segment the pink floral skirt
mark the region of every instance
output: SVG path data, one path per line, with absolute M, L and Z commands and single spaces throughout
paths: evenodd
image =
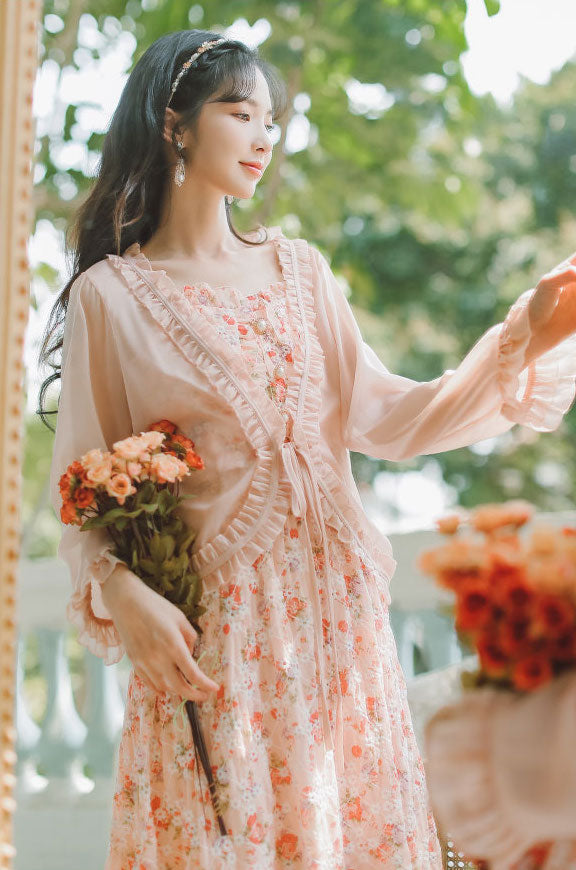
M 405 685 L 388 616 L 388 578 L 368 561 L 366 554 L 339 539 L 336 529 L 327 526 L 330 561 L 329 572 L 322 571 L 321 550 L 311 552 L 301 521 L 289 513 L 285 529 L 272 548 L 227 583 L 205 591 L 201 646 L 203 670 L 221 685 L 219 692 L 198 706 L 228 835 L 220 836 L 204 775 L 196 766 L 189 722 L 176 714 L 181 697 L 149 690 L 132 670 L 130 676 L 123 731 L 118 756 L 109 854 L 105 870 L 196 870 L 297 868 L 301 870 L 441 870 L 441 851 L 427 793 L 424 768 L 413 732 Z M 333 750 L 328 749 L 323 730 L 315 648 L 322 649 L 325 689 L 332 726 L 338 709 L 344 714 Z M 310 589 L 315 582 L 322 607 L 322 639 L 318 644 Z

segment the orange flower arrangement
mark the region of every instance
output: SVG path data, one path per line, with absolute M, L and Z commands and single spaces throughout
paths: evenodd
M 421 554 L 419 564 L 420 570 L 434 577 L 438 585 L 451 590 L 456 595 L 453 609 L 456 629 L 463 642 L 478 654 L 479 668 L 474 674 L 462 674 L 465 687 L 489 685 L 520 693 L 536 690 L 568 669 L 576 667 L 576 528 L 557 529 L 540 525 L 522 538 L 520 531 L 531 520 L 534 509 L 528 502 L 512 501 L 506 503 L 481 505 L 467 515 L 453 514 L 437 521 L 437 529 L 448 538 L 441 546 Z M 467 527 L 468 533 L 460 532 Z

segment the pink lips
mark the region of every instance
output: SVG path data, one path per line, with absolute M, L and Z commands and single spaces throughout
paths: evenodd
M 256 165 L 244 163 L 241 162 L 241 165 L 252 172 L 255 176 L 261 177 L 263 173 L 263 169 Z

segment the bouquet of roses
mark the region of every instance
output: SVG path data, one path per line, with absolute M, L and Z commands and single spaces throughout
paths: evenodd
M 538 689 L 576 666 L 576 529 L 571 527 L 554 528 L 543 524 L 524 530 L 533 515 L 533 506 L 527 502 L 513 501 L 507 503 L 482 505 L 468 513 L 452 514 L 437 521 L 438 530 L 448 538 L 442 545 L 422 553 L 419 559 L 419 569 L 435 578 L 438 585 L 455 593 L 455 604 L 448 609 L 454 614 L 456 631 L 463 644 L 478 655 L 478 669 L 473 672 L 462 672 L 462 686 L 467 690 L 485 686 L 521 695 Z M 555 844 L 547 842 L 536 844 L 511 870 L 535 870 L 545 866 Z M 488 863 L 479 860 L 477 870 L 487 870 Z M 460 533 L 468 526 L 468 534 Z
M 176 424 L 164 419 L 150 425 L 148 430 L 113 443 L 113 451 L 91 450 L 69 465 L 59 482 L 62 504 L 60 515 L 63 523 L 78 525 L 82 531 L 105 527 L 114 545 L 112 552 L 134 573 L 156 592 L 165 597 L 182 611 L 200 635 L 198 619 L 206 609 L 201 605 L 202 579 L 191 569 L 191 554 L 196 532 L 186 527 L 176 510 L 183 500 L 194 496 L 179 493 L 179 483 L 195 469 L 203 469 L 203 460 L 194 450 L 194 443 L 177 430 Z M 218 810 L 214 783 L 195 702 L 188 700 L 185 704 L 192 729 L 195 751 L 207 777 L 221 832 L 227 833 Z

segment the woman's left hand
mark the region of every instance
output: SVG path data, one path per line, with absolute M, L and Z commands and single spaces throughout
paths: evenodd
M 526 365 L 555 346 L 576 331 L 576 253 L 561 263 L 539 281 L 529 302 L 528 310 L 532 336 L 526 349 L 525 358 Z

